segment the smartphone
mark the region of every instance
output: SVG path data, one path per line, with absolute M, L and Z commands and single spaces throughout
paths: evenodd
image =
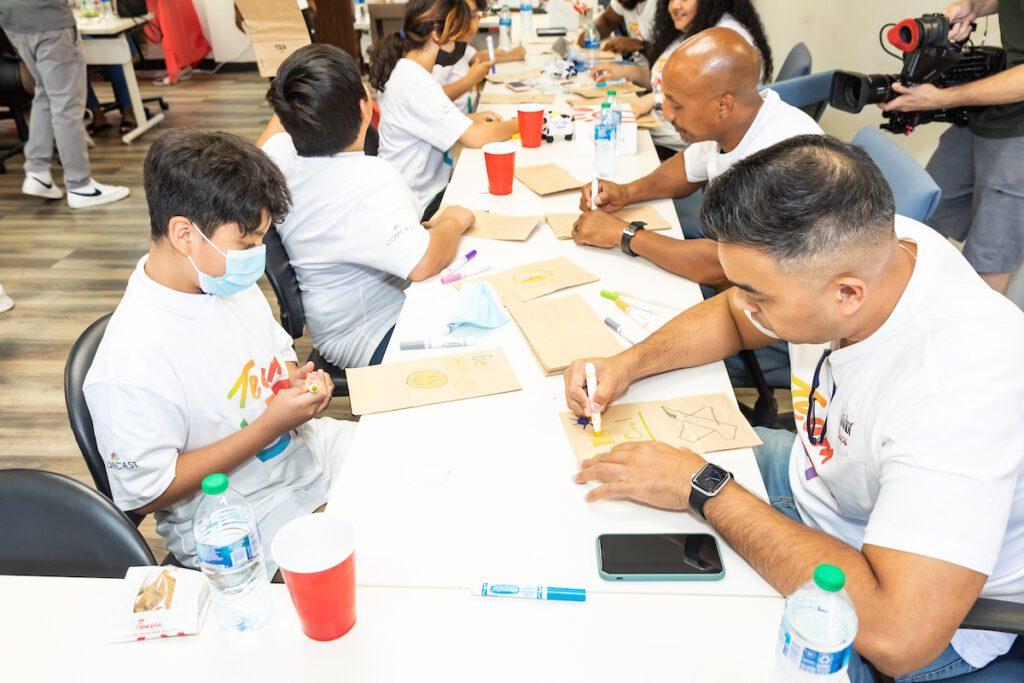
M 527 83 L 519 81 L 513 81 L 505 84 L 507 88 L 514 92 L 524 92 L 530 90 L 530 87 Z
M 603 579 L 610 581 L 641 581 L 720 580 L 725 576 L 724 567 L 716 538 L 709 534 L 605 534 L 597 537 L 597 549 L 599 573 Z

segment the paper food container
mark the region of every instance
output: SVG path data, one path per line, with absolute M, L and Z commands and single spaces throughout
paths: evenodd
M 204 621 L 210 602 L 208 580 L 200 571 L 172 566 L 129 567 L 113 607 L 109 641 L 120 642 L 164 638 L 198 633 Z

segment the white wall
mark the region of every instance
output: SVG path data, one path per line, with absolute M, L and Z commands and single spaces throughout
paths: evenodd
M 814 72 L 837 69 L 867 73 L 898 73 L 902 65 L 900 61 L 885 54 L 878 43 L 878 31 L 883 24 L 942 10 L 947 3 L 943 0 L 815 0 L 753 0 L 765 26 L 777 70 L 794 44 L 804 42 L 811 52 Z M 827 132 L 848 141 L 862 126 L 882 123 L 881 111 L 870 104 L 857 116 L 829 108 L 822 119 L 822 126 Z M 910 136 L 892 136 L 896 141 L 922 164 L 926 163 L 947 125 L 932 123 L 917 128 Z M 999 45 L 998 21 L 994 15 L 989 20 L 987 45 Z M 980 19 L 974 37 L 977 43 L 985 30 L 985 19 Z

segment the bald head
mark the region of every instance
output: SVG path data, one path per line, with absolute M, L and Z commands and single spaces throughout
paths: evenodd
M 729 94 L 741 100 L 756 97 L 761 71 L 761 59 L 756 49 L 734 30 L 721 27 L 713 27 L 697 34 L 685 41 L 671 56 L 664 70 L 664 80 L 667 85 L 683 88 L 697 88 L 710 94 Z

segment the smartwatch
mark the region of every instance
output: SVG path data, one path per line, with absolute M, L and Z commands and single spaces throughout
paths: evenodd
M 623 231 L 620 242 L 621 251 L 626 254 L 632 257 L 636 257 L 639 255 L 632 251 L 630 245 L 633 238 L 638 231 L 645 229 L 646 223 L 642 221 L 632 221 Z
M 691 478 L 691 490 L 688 503 L 689 509 L 703 520 L 707 521 L 703 511 L 707 501 L 717 495 L 733 477 L 731 473 L 712 463 L 708 463 Z

